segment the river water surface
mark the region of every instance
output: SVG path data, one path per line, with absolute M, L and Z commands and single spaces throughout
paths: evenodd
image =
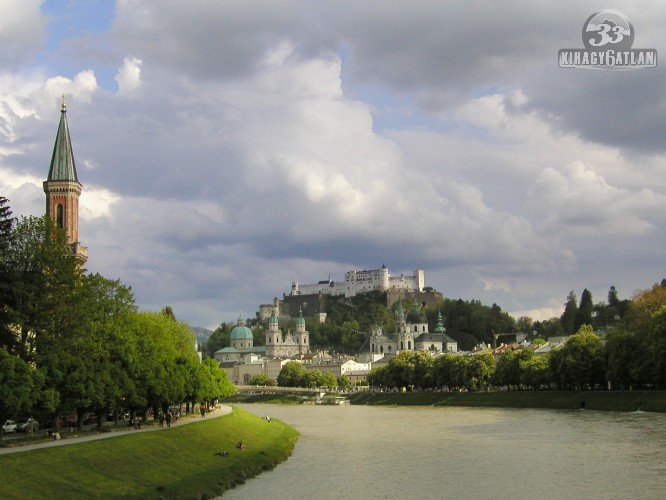
M 283 420 L 302 433 L 293 454 L 286 462 L 225 494 L 223 499 L 351 499 L 574 499 L 666 499 L 666 415 L 640 412 L 634 413 L 516 409 L 417 407 L 265 405 L 238 405 L 253 413 Z

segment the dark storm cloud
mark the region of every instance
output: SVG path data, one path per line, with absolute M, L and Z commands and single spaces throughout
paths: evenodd
M 270 2 L 234 1 L 181 3 L 135 0 L 117 3 L 111 32 L 71 37 L 59 46 L 53 66 L 27 76 L 4 73 L 0 95 L 0 185 L 36 214 L 44 210 L 41 183 L 51 154 L 62 92 L 68 93 L 68 114 L 80 178 L 83 183 L 81 234 L 90 249 L 89 269 L 131 284 L 143 309 L 172 305 L 178 317 L 205 326 L 254 314 L 257 305 L 289 291 L 292 278 L 308 284 L 330 276 L 339 281 L 347 270 L 387 265 L 392 273 L 410 273 L 418 266 L 426 269 L 426 283 L 448 295 L 498 303 L 506 310 L 553 309 L 558 315 L 569 290 L 593 286 L 599 298 L 612 282 L 629 294 L 634 287 L 651 282 L 663 259 L 664 163 L 659 135 L 663 128 L 663 104 L 658 85 L 661 69 L 619 73 L 558 69 L 557 50 L 581 45 L 581 26 L 595 7 L 573 2 L 459 2 L 312 1 Z M 626 1 L 615 7 L 636 20 L 637 44 L 660 47 L 663 12 Z M 74 70 L 60 68 L 60 61 L 78 61 Z M 25 52 L 14 52 L 30 68 Z

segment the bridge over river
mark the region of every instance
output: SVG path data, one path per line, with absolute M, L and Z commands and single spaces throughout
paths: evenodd
M 273 393 L 294 394 L 315 395 L 318 401 L 320 400 L 326 395 L 328 391 L 322 388 L 311 388 L 289 387 L 266 386 L 236 385 L 238 393 Z

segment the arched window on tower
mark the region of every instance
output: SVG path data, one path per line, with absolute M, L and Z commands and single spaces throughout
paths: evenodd
M 59 203 L 56 207 L 56 226 L 61 229 L 64 228 L 64 212 L 63 205 Z

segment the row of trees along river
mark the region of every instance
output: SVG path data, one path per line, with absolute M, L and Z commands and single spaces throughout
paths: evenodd
M 193 331 L 187 324 L 177 321 L 170 306 L 159 312 L 138 311 L 130 287 L 97 274 L 86 274 L 72 257 L 66 257 L 69 251 L 64 233 L 53 225 L 48 217 L 13 219 L 7 199 L 0 197 L 0 420 L 33 414 L 44 425 L 58 427 L 60 415 L 76 412 L 79 429 L 85 412 L 95 412 L 100 426 L 102 416 L 119 408 L 145 417 L 149 410 L 156 412 L 178 403 L 203 403 L 234 392 L 234 387 L 211 358 L 199 363 Z

